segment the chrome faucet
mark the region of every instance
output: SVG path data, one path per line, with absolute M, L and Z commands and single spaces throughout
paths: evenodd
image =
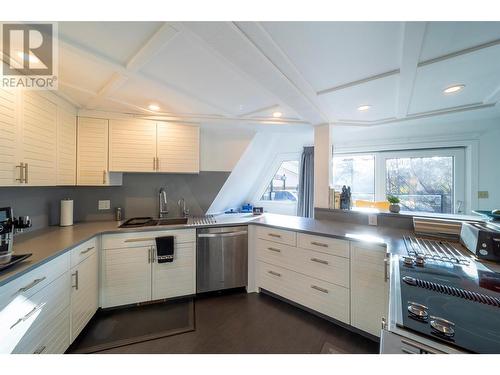
M 181 198 L 178 202 L 178 204 L 181 214 L 182 217 L 187 217 L 189 214 L 189 209 L 186 208 L 186 203 L 184 198 Z
M 167 217 L 168 213 L 168 210 L 166 188 L 162 187 L 159 191 L 159 218 L 163 218 Z

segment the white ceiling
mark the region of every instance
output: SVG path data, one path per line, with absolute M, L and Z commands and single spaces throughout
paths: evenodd
M 146 116 L 158 115 L 181 121 L 243 123 L 262 125 L 270 124 L 311 125 L 330 122 L 346 126 L 373 126 L 383 124 L 394 124 L 423 117 L 445 118 L 449 114 L 465 113 L 482 118 L 500 117 L 497 103 L 500 99 L 500 22 L 181 22 L 61 22 L 59 26 L 60 42 L 59 94 L 72 102 L 84 113 L 95 111 L 130 113 Z M 444 95 L 442 89 L 454 84 L 465 84 L 465 90 L 453 95 Z M 160 112 L 150 111 L 147 106 L 152 103 L 159 104 Z M 372 105 L 367 112 L 361 112 L 356 109 L 361 105 Z M 277 111 L 284 113 L 279 120 L 271 116 Z

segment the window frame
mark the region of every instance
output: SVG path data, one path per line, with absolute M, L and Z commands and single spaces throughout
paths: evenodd
M 270 166 L 270 168 L 267 168 L 265 173 L 260 177 L 260 181 L 266 181 L 260 184 L 258 189 L 255 190 L 252 201 L 259 205 L 265 205 L 286 206 L 297 205 L 298 201 L 294 202 L 290 201 L 283 201 L 261 200 L 261 198 L 269 185 L 270 182 L 280 167 L 283 162 L 288 161 L 299 161 L 299 176 L 300 174 L 300 168 L 301 152 L 295 152 L 293 153 L 283 153 L 276 155 L 276 156 Z
M 386 182 L 387 178 L 386 159 L 416 157 L 451 156 L 454 158 L 453 169 L 453 184 L 454 188 L 453 195 L 453 212 L 450 214 L 462 214 L 466 213 L 469 202 L 466 198 L 467 191 L 466 186 L 467 177 L 470 173 L 466 159 L 467 148 L 458 146 L 460 147 L 447 147 L 420 149 L 410 149 L 398 150 L 365 152 L 343 152 L 333 153 L 333 157 L 341 157 L 374 155 L 374 181 L 375 201 L 386 201 Z M 461 211 L 457 211 L 458 205 L 458 201 L 462 201 Z M 332 186 L 333 184 L 333 176 L 334 172 L 332 170 Z M 464 167 L 459 170 L 460 165 Z

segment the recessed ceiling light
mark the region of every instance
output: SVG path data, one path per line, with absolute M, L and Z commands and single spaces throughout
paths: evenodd
M 459 85 L 454 85 L 447 88 L 443 90 L 444 95 L 445 94 L 449 94 L 456 93 L 462 90 L 465 86 L 466 85 L 461 84 Z
M 371 105 L 362 105 L 357 108 L 359 112 L 360 111 L 366 111 L 370 109 L 371 107 Z
M 151 110 L 154 111 L 159 111 L 160 109 L 159 105 L 155 104 L 151 104 L 147 107 Z
M 273 117 L 278 118 L 282 117 L 282 112 L 276 111 L 278 112 L 274 112 L 273 114 Z

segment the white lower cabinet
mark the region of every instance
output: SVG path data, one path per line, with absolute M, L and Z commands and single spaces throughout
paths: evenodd
M 380 336 L 382 318 L 387 318 L 389 299 L 389 258 L 386 248 L 382 246 L 351 242 L 351 325 L 361 330 L 376 336 Z
M 164 231 L 120 234 L 103 236 L 102 271 L 102 307 L 105 308 L 194 294 L 196 290 L 196 276 L 195 272 L 196 256 L 196 234 L 194 229 L 181 229 Z M 162 236 L 174 236 L 174 262 L 158 263 L 156 257 L 155 238 Z
M 271 292 L 313 310 L 376 336 L 380 336 L 381 319 L 387 316 L 388 304 L 388 269 L 386 248 L 383 246 L 288 231 L 258 227 L 253 241 L 256 260 L 256 286 Z
M 71 341 L 74 341 L 98 309 L 98 255 L 97 250 L 93 249 L 88 252 L 89 255 L 71 269 L 72 284 L 71 289 Z M 80 253 L 87 250 L 75 249 Z

